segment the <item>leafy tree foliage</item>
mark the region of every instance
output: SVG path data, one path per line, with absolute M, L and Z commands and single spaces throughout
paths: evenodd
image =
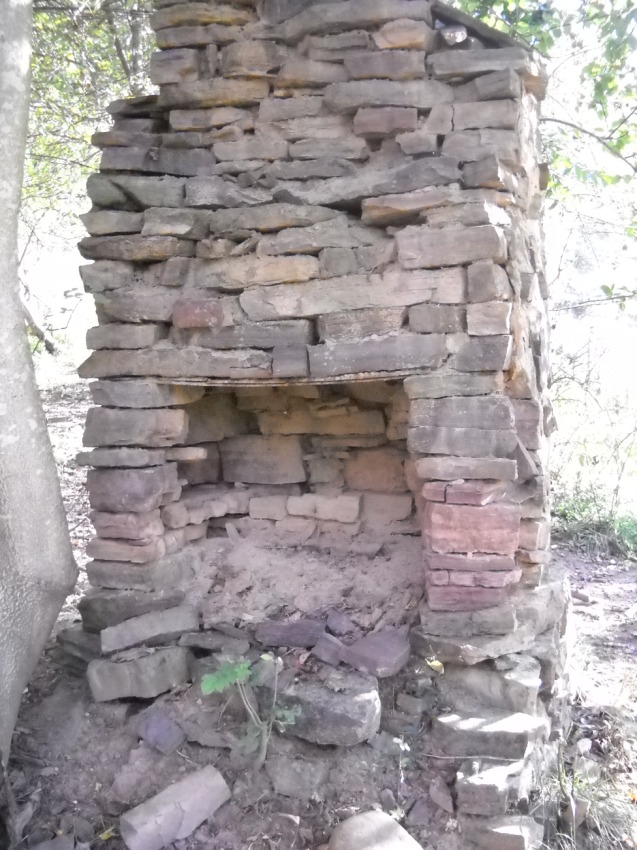
M 97 166 L 98 153 L 90 144 L 90 136 L 105 120 L 107 104 L 114 98 L 143 93 L 148 86 L 147 69 L 152 37 L 148 24 L 149 4 L 141 0 L 40 0 L 35 5 L 34 18 L 31 106 L 22 214 L 27 237 L 48 227 L 59 232 L 60 221 L 74 216 L 83 202 L 86 175 Z
M 492 27 L 513 35 L 549 58 L 559 52 L 566 54 L 561 63 L 570 62 L 577 69 L 579 86 L 569 93 L 569 112 L 585 116 L 579 121 L 571 121 L 563 115 L 545 117 L 545 122 L 559 125 L 566 134 L 559 146 L 568 150 L 568 137 L 584 135 L 595 140 L 622 161 L 627 168 L 622 171 L 632 177 L 637 171 L 637 8 L 632 0 L 578 0 L 570 10 L 567 3 L 531 0 L 457 0 L 456 4 L 465 11 L 479 17 Z M 613 183 L 615 175 L 603 173 L 602 180 Z M 573 166 L 567 155 L 560 164 L 565 167 Z M 583 178 L 591 176 L 582 171 L 578 176 Z

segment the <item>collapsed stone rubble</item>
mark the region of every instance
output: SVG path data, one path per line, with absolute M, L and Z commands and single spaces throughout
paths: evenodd
M 548 439 L 553 423 L 547 392 L 547 316 L 540 215 L 547 173 L 539 163 L 538 116 L 547 78 L 528 49 L 434 0 L 264 0 L 218 4 L 160 1 L 151 19 L 159 48 L 150 65 L 160 94 L 112 103 L 113 129 L 95 134 L 102 168 L 87 181 L 93 208 L 81 217 L 90 235 L 81 242 L 83 285 L 95 298 L 99 324 L 87 333 L 91 355 L 79 371 L 94 383 L 80 463 L 86 466 L 95 537 L 88 545 L 90 591 L 79 605 L 84 626 L 60 637 L 87 673 L 96 700 L 156 696 L 193 678 L 193 652 L 220 652 L 225 644 L 306 647 L 329 668 L 354 669 L 342 692 L 345 716 L 357 704 L 361 721 L 321 741 L 311 720 L 308 740 L 348 747 L 379 732 L 378 677 L 397 675 L 412 658 L 435 658 L 448 666 L 436 687 L 450 712 L 433 719 L 439 750 L 460 759 L 454 794 L 466 835 L 479 846 L 530 847 L 539 830 L 519 802 L 529 798 L 553 718 L 559 726 L 565 599 L 562 579 L 549 570 Z M 421 536 L 412 574 L 427 594 L 409 620 L 353 637 L 328 620 L 257 623 L 256 631 L 241 631 L 208 601 L 217 570 L 206 556 L 206 537 L 227 535 L 273 547 L 293 546 L 375 556 L 386 542 Z M 326 689 L 320 678 L 312 685 L 288 682 L 280 696 L 319 707 Z M 416 689 L 382 710 L 422 719 L 431 707 Z

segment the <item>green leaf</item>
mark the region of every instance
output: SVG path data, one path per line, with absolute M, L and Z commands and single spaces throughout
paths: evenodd
M 201 688 L 202 694 L 206 695 L 222 692 L 233 685 L 247 682 L 250 677 L 250 661 L 241 661 L 241 662 L 225 664 L 217 672 L 205 674 L 202 678 L 201 683 Z

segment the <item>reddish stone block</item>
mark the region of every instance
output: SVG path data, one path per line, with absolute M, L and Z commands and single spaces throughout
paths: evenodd
M 503 482 L 493 481 L 459 481 L 450 484 L 447 488 L 447 494 L 446 501 L 451 504 L 456 504 L 480 506 L 486 505 L 494 501 L 503 491 Z
M 510 571 L 515 569 L 515 562 L 512 557 L 479 553 L 474 553 L 470 555 L 450 554 L 428 553 L 427 563 L 430 570 L 443 570 L 468 572 L 501 571 Z
M 429 539 L 433 551 L 441 553 L 454 553 L 483 552 L 492 554 L 513 555 L 518 547 L 520 528 L 520 509 L 517 505 L 498 504 L 479 507 L 436 503 L 429 503 L 425 509 L 422 530 L 424 536 Z
M 507 595 L 506 588 L 461 587 L 449 585 L 445 586 L 428 586 L 427 591 L 427 600 L 429 608 L 434 611 L 473 611 L 496 606 L 503 602 Z
M 525 519 L 521 522 L 519 543 L 520 549 L 533 550 L 541 550 L 548 547 L 550 538 L 550 524 L 548 520 L 542 519 Z
M 444 502 L 447 486 L 446 482 L 440 481 L 428 481 L 423 484 L 421 492 L 423 498 L 427 501 L 440 502 Z
M 478 587 L 501 588 L 518 583 L 522 575 L 522 569 L 517 570 L 492 572 L 488 571 L 482 572 L 466 572 L 458 571 L 448 573 L 450 585 L 469 587 Z

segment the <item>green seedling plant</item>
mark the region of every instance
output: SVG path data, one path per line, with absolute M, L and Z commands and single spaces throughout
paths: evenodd
M 266 718 L 262 718 L 252 695 L 247 688 L 254 676 L 251 662 L 245 659 L 234 662 L 226 662 L 217 671 L 203 675 L 201 683 L 201 690 L 203 695 L 209 695 L 223 692 L 234 686 L 236 686 L 250 721 L 259 733 L 259 748 L 253 767 L 256 772 L 262 767 L 266 760 L 268 744 L 275 724 L 279 727 L 293 722 L 293 718 L 285 718 L 285 710 L 277 711 L 277 689 L 280 659 L 268 653 L 261 656 L 261 660 L 273 666 L 273 692 L 271 708 Z

